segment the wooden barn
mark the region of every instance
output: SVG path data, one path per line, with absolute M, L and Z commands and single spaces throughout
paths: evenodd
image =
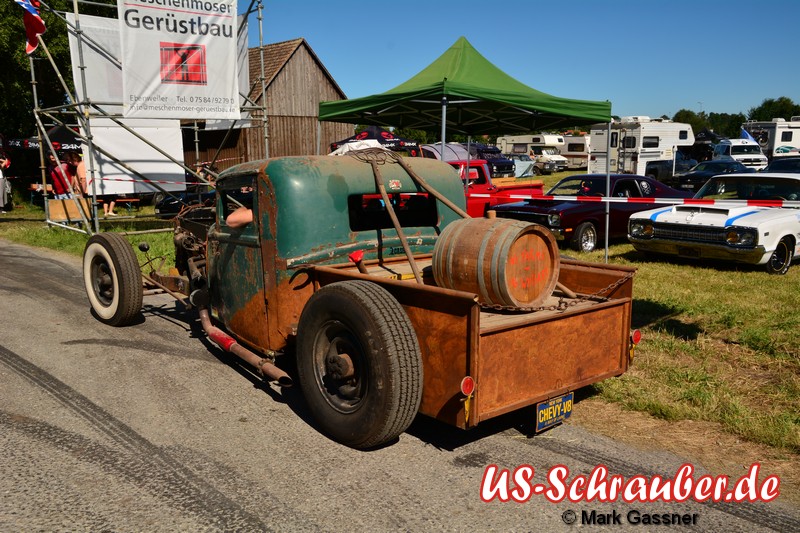
M 344 94 L 303 37 L 292 40 L 263 46 L 268 141 L 269 157 L 317 154 L 318 102 L 347 99 Z M 198 161 L 195 147 L 199 145 L 199 162 L 211 161 L 219 149 L 216 166 L 219 171 L 241 162 L 265 158 L 265 141 L 262 117 L 261 60 L 261 48 L 249 48 L 250 97 L 257 107 L 250 110 L 251 116 L 250 127 L 218 130 L 206 130 L 201 122 L 197 136 L 199 142 L 195 143 L 195 131 L 191 122 L 184 122 L 184 154 L 187 165 L 194 166 Z M 354 134 L 354 125 L 325 122 L 320 125 L 320 153 L 326 153 L 329 144 Z

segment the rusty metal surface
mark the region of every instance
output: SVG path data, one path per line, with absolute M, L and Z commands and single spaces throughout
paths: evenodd
M 480 421 L 601 380 L 611 376 L 619 375 L 627 370 L 627 347 L 628 328 L 626 321 L 630 301 L 626 299 L 612 304 L 596 304 L 582 311 L 569 311 L 558 318 L 483 334 L 480 339 L 481 366 L 476 379 L 476 416 Z

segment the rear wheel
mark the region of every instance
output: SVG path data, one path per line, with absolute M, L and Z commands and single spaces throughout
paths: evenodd
M 297 356 L 297 370 L 302 390 L 312 413 L 322 431 L 338 442 L 359 449 L 378 446 L 399 436 L 412 422 L 418 410 L 422 393 L 422 362 L 415 331 L 405 311 L 389 292 L 374 283 L 362 281 L 347 281 L 332 284 L 322 288 L 311 297 L 302 312 L 298 327 Z
M 571 243 L 571 247 L 575 250 L 581 252 L 591 252 L 596 248 L 598 238 L 597 231 L 593 223 L 589 222 L 583 222 L 576 227 Z
M 142 307 L 143 291 L 141 272 L 134 250 L 125 237 L 116 233 L 99 233 L 91 237 L 87 243 L 83 256 L 83 273 L 85 289 L 93 311 L 100 321 L 113 326 L 122 326 L 130 324 L 138 317 Z
M 793 245 L 789 237 L 784 237 L 779 243 L 766 265 L 766 269 L 769 274 L 781 275 L 786 274 L 791 264 L 793 257 Z

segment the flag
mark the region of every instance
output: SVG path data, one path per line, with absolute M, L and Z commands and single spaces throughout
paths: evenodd
M 38 8 L 40 4 L 38 0 L 14 0 L 25 10 L 24 17 L 24 22 L 26 33 L 26 54 L 32 54 L 38 47 L 38 35 L 43 34 L 46 30 L 45 24 L 39 15 Z
M 757 142 L 754 137 L 742 127 L 741 128 L 741 133 L 740 138 L 743 139 L 749 140 L 755 142 Z

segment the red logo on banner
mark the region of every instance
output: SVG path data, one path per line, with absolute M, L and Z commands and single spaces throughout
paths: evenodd
M 160 42 L 161 82 L 166 83 L 197 85 L 207 85 L 206 49 L 204 45 L 192 45 L 176 43 Z

